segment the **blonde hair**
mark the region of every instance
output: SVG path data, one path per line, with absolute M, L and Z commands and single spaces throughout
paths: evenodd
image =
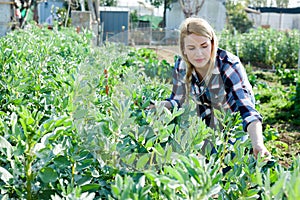
M 190 83 L 192 79 L 192 76 L 193 66 L 189 60 L 188 60 L 187 56 L 184 52 L 184 38 L 189 35 L 191 34 L 195 34 L 197 35 L 206 37 L 210 39 L 212 46 L 211 52 L 211 56 L 209 62 L 209 71 L 211 71 L 214 67 L 215 63 L 215 59 L 218 47 L 218 41 L 214 30 L 210 24 L 205 20 L 201 18 L 195 17 L 192 17 L 185 19 L 180 26 L 180 39 L 179 37 L 180 49 L 181 55 L 187 66 L 185 79 L 186 85 L 185 83 L 186 91 L 186 97 L 187 103 L 189 99 L 190 87 Z

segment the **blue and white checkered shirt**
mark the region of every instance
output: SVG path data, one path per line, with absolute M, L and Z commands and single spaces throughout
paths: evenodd
M 246 131 L 248 125 L 252 122 L 256 120 L 262 121 L 262 117 L 255 108 L 255 99 L 253 94 L 252 87 L 248 80 L 246 72 L 239 58 L 236 56 L 222 49 L 218 49 L 216 57 L 215 67 L 209 80 L 200 82 L 195 71 L 192 74 L 191 89 L 190 94 L 197 104 L 197 112 L 200 117 L 205 120 L 206 124 L 209 125 L 216 119 L 212 119 L 213 113 L 213 109 L 225 110 L 225 111 L 229 110 L 232 112 L 237 112 L 239 111 L 243 120 L 243 129 Z M 167 100 L 171 102 L 173 106 L 176 105 L 179 107 L 184 103 L 186 90 L 185 85 L 186 63 L 179 57 L 175 64 L 173 75 L 173 87 L 171 96 Z

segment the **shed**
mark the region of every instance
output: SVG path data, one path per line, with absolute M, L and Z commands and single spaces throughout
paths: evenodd
M 123 43 L 127 45 L 128 43 L 128 33 L 129 23 L 130 11 L 128 8 L 108 7 L 100 7 L 100 20 L 102 25 L 103 35 L 103 40 Z
M 297 29 L 300 30 L 300 7 L 292 8 L 287 8 L 265 7 L 258 7 L 256 8 L 249 8 L 245 9 L 248 13 L 248 14 L 253 21 L 255 26 L 258 27 L 260 26 L 273 28 L 279 30 Z M 258 12 L 253 12 L 253 11 L 257 11 Z
M 0 11 L 1 15 L 0 20 L 0 37 L 6 35 L 6 33 L 10 30 L 10 26 L 9 24 L 11 20 L 12 13 L 12 9 L 11 9 L 14 2 L 10 0 L 0 0 Z

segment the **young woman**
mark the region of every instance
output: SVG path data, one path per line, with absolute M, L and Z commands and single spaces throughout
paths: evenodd
M 197 105 L 197 112 L 200 117 L 205 120 L 206 124 L 212 127 L 216 125 L 216 120 L 214 116 L 214 109 L 218 109 L 224 111 L 239 112 L 243 120 L 243 128 L 250 136 L 255 157 L 260 153 L 263 156 L 270 156 L 269 152 L 264 145 L 262 133 L 262 117 L 255 109 L 254 98 L 252 88 L 249 82 L 244 68 L 239 58 L 228 52 L 219 48 L 217 39 L 214 30 L 208 22 L 200 18 L 188 18 L 180 25 L 180 45 L 181 55 L 176 62 L 173 74 L 173 88 L 171 96 L 165 101 L 159 102 L 171 110 L 174 107 L 181 107 L 184 102 L 189 100 L 190 95 Z

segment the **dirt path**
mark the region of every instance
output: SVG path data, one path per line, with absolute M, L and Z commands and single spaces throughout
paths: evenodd
M 158 56 L 158 59 L 161 60 L 166 60 L 168 63 L 173 64 L 174 64 L 174 57 L 175 55 L 179 55 L 180 53 L 178 46 L 149 46 L 145 48 L 147 48 L 155 51 Z

